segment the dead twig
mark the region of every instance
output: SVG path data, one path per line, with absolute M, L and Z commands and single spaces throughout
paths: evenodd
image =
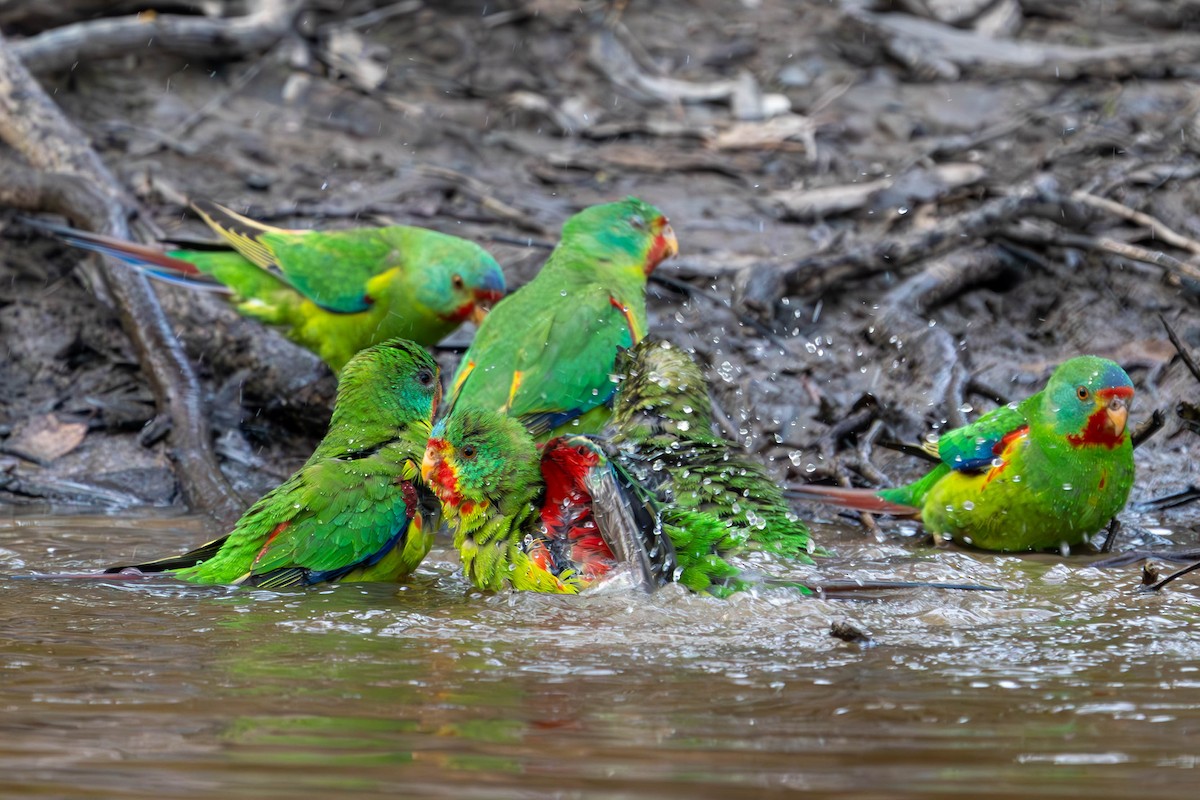
M 1105 553 L 1111 552 L 1113 546 L 1122 529 L 1122 526 L 1118 518 L 1114 517 L 1110 522 L 1108 526 L 1105 539 L 1099 551 Z
M 1070 195 L 1071 199 L 1089 206 L 1121 217 L 1149 229 L 1155 238 L 1169 245 L 1200 256 L 1200 241 L 1191 238 L 1178 233 L 1156 218 L 1143 212 L 1138 211 L 1115 201 L 1100 197 L 1081 190 L 1075 190 Z
M 11 44 L 14 55 L 32 72 L 51 72 L 70 68 L 81 61 L 123 57 L 134 53 L 165 52 L 174 56 L 217 60 L 241 57 L 248 53 L 266 50 L 281 38 L 290 28 L 305 0 L 257 0 L 251 13 L 233 19 L 216 19 L 197 16 L 142 14 L 116 18 L 105 18 L 69 24 Z
M 1150 592 L 1160 590 L 1168 584 L 1200 568 L 1200 560 L 1189 566 L 1175 572 L 1159 580 L 1155 583 L 1143 587 L 1141 591 Z
M 1152 413 L 1151 417 L 1145 421 L 1135 430 L 1131 434 L 1131 444 L 1134 449 L 1139 447 L 1165 426 L 1166 418 L 1165 412 L 1161 409 L 1155 409 Z
M 1187 368 L 1196 380 L 1200 382 L 1200 368 L 1189 351 L 1185 348 L 1175 332 L 1166 320 L 1164 316 L 1160 314 L 1159 318 L 1167 333 L 1169 339 Z
M 1109 253 L 1132 261 L 1157 267 L 1177 277 L 1181 276 L 1196 281 L 1200 281 L 1200 267 L 1161 252 L 1109 238 L 1027 226 L 1014 227 L 1004 230 L 1004 236 L 1009 239 L 1042 246 L 1052 245 L 1089 251 Z

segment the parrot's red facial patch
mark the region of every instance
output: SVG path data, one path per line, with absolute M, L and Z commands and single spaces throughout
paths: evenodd
M 463 500 L 457 488 L 458 476 L 453 466 L 445 457 L 450 449 L 449 445 L 444 439 L 432 438 L 428 443 L 422 465 L 422 478 L 443 504 L 456 509 Z
M 656 234 L 652 244 L 647 254 L 644 266 L 644 271 L 647 276 L 663 261 L 677 254 L 679 250 L 678 242 L 671 226 L 665 217 L 658 217 L 653 223 Z
M 1080 434 L 1068 434 L 1067 439 L 1072 446 L 1101 446 L 1111 449 L 1121 444 L 1125 439 L 1129 402 L 1134 394 L 1133 386 L 1115 386 L 1100 389 L 1095 392 L 1098 407 L 1088 418 L 1087 423 Z
M 477 289 L 473 294 L 472 298 L 456 308 L 449 314 L 443 317 L 447 322 L 460 323 L 470 319 L 478 324 L 494 304 L 504 297 L 503 291 L 488 289 Z

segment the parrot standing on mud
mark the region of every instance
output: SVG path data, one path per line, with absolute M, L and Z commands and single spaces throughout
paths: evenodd
M 395 339 L 365 350 L 349 361 L 342 371 L 329 430 L 305 465 L 293 476 L 252 505 L 229 534 L 183 555 L 135 565 L 111 567 L 104 572 L 168 573 L 178 579 L 200 584 L 242 584 L 271 588 L 301 586 L 334 581 L 393 581 L 413 571 L 430 550 L 440 519 L 439 501 L 419 481 L 419 466 L 441 390 L 436 362 L 421 348 L 408 340 Z
M 723 596 L 745 587 L 738 570 L 724 558 L 752 548 L 811 561 L 808 556 L 814 549 L 807 526 L 789 509 L 778 482 L 759 464 L 737 446 L 712 432 L 712 406 L 704 376 L 689 355 L 667 341 L 646 339 L 619 358 L 617 370 L 624 375 L 614 400 L 611 428 L 616 457 L 641 486 L 654 493 L 663 526 L 675 549 L 679 572 L 676 579 L 689 589 Z
M 1044 389 L 1022 401 L 995 409 L 972 424 L 945 433 L 928 450 L 942 462 L 915 483 L 884 490 L 846 489 L 812 485 L 795 489 L 802 497 L 857 510 L 917 516 L 934 536 L 988 550 L 1012 552 L 1077 546 L 1108 523 L 1125 506 L 1135 474 L 1127 417 L 1135 389 L 1127 374 L 1114 361 L 1086 355 L 1063 363 L 1054 372 Z
M 401 336 L 427 346 L 438 342 L 468 318 L 479 324 L 490 305 L 502 297 L 506 286 L 500 266 L 485 250 L 466 240 L 422 228 L 403 226 L 371 227 L 325 232 L 273 228 L 242 216 L 212 202 L 196 200 L 192 207 L 232 249 L 166 251 L 34 220 L 27 221 L 73 245 L 113 257 L 169 282 L 231 294 L 236 309 L 244 315 L 282 329 L 289 339 L 317 354 L 336 372 L 359 350 Z
M 482 323 L 453 380 L 449 408 L 478 408 L 521 418 L 545 439 L 557 432 L 591 433 L 600 430 L 609 413 L 607 406 L 616 387 L 611 375 L 618 352 L 639 342 L 646 332 L 645 290 L 647 277 L 661 261 L 677 253 L 679 245 L 667 220 L 659 210 L 633 197 L 619 202 L 591 207 L 566 220 L 560 242 L 534 280 L 500 302 Z
M 464 573 L 477 588 L 494 591 L 510 587 L 516 590 L 576 594 L 623 565 L 631 566 L 639 583 L 651 589 L 670 580 L 674 568 L 669 541 L 663 538 L 650 510 L 626 487 L 595 441 L 583 436 L 558 436 L 540 450 L 521 421 L 495 412 L 461 408 L 438 424 L 430 438 L 422 466 L 422 477 L 442 501 L 444 516 L 455 532 L 454 544 L 462 560 Z

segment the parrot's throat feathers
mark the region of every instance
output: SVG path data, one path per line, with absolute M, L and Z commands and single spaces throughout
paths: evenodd
M 1090 415 L 1081 434 L 1067 434 L 1067 440 L 1073 447 L 1093 446 L 1097 445 L 1112 449 L 1124 442 L 1126 430 L 1116 431 L 1110 421 L 1106 407 L 1102 406 Z M 1132 387 L 1122 386 L 1100 390 L 1095 393 L 1098 398 L 1107 399 L 1113 397 L 1120 397 L 1128 401 L 1134 394 Z
M 443 440 L 434 439 L 430 441 L 430 449 L 437 447 L 439 454 L 434 464 L 433 473 L 429 480 L 429 484 L 442 503 L 451 508 L 458 509 L 462 502 L 462 497 L 458 490 L 458 475 L 452 464 L 446 459 L 445 452 L 448 446 Z

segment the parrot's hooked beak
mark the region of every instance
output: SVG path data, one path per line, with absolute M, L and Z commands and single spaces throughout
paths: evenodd
M 1127 423 L 1128 413 L 1128 405 L 1125 399 L 1120 396 L 1114 396 L 1108 400 L 1106 408 L 1107 425 L 1111 430 L 1114 436 L 1120 437 L 1124 431 Z
M 425 450 L 421 466 L 421 477 L 423 482 L 428 486 L 433 486 L 432 480 L 437 464 L 440 460 L 439 455 L 442 448 L 442 440 L 438 439 L 430 439 Z
M 659 217 L 656 224 L 660 226 L 646 259 L 644 270 L 647 276 L 663 261 L 678 254 L 679 250 L 678 241 L 672 227 L 665 217 Z
M 490 311 L 489 307 L 477 302 L 468 318 L 478 327 Z
M 665 249 L 664 260 L 678 254 L 679 250 L 678 241 L 672 227 L 668 222 L 659 235 L 664 239 Z

